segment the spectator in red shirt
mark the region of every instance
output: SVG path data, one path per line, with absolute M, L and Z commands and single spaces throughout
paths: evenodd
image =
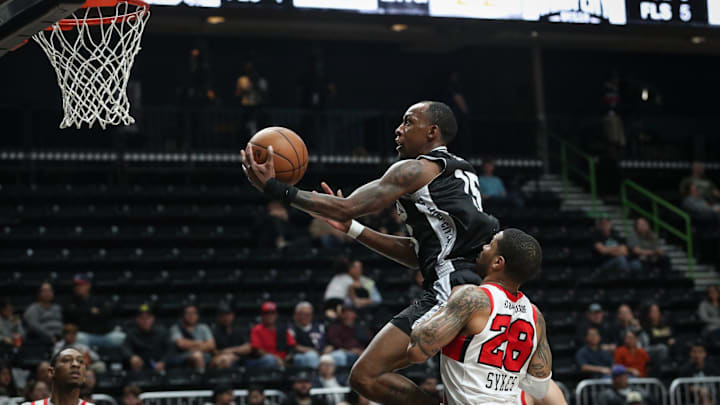
M 262 304 L 261 311 L 261 323 L 253 327 L 251 331 L 251 345 L 257 356 L 256 358 L 251 359 L 246 362 L 246 366 L 250 368 L 282 368 L 285 364 L 285 358 L 289 350 L 296 346 L 296 342 L 293 336 L 285 330 L 285 337 L 277 336 L 277 309 L 275 303 L 268 301 Z
M 352 365 L 363 351 L 371 337 L 370 333 L 366 328 L 356 324 L 357 315 L 353 307 L 347 305 L 343 307 L 340 319 L 331 325 L 328 329 L 327 336 L 328 344 L 335 349 L 331 354 L 337 366 L 343 367 Z
M 625 332 L 624 345 L 617 348 L 614 357 L 614 363 L 622 365 L 626 367 L 628 372 L 637 377 L 647 377 L 647 372 L 646 367 L 650 358 L 646 351 L 639 347 L 638 347 L 636 335 L 632 331 L 628 330 Z

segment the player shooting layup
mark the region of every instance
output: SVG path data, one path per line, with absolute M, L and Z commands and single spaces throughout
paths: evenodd
M 483 212 L 477 177 L 471 164 L 447 151 L 447 145 L 457 134 L 457 124 L 450 107 L 440 102 L 424 101 L 411 106 L 404 115 L 401 123 L 395 131 L 398 154 L 401 160 L 390 167 L 381 178 L 360 187 L 345 199 L 340 191 L 335 196 L 329 186 L 323 183 L 325 194 L 303 191 L 275 180 L 271 147 L 265 164 L 258 164 L 253 160 L 252 145 L 242 152 L 243 167 L 251 183 L 270 197 L 322 218 L 374 251 L 410 268 L 422 270 L 425 281 L 425 295 L 393 318 L 375 337 L 353 367 L 350 377 L 351 387 L 371 400 L 388 405 L 399 404 L 435 405 L 438 401 L 423 392 L 410 380 L 391 371 L 405 367 L 409 364 L 406 351 L 412 329 L 439 310 L 449 298 L 452 288 L 464 284 L 478 284 L 482 281 L 475 271 L 475 259 L 482 248 L 499 229 L 498 220 Z M 382 210 L 395 203 L 411 237 L 399 237 L 383 234 L 362 226 L 352 219 Z
M 523 403 L 522 391 L 541 400 L 545 398 L 551 385 L 552 356 L 546 335 L 544 315 L 519 291 L 520 286 L 538 273 L 542 257 L 540 245 L 533 237 L 517 229 L 507 229 L 496 234 L 490 244 L 485 245 L 477 261 L 477 269 L 484 281 L 480 286 L 470 285 L 455 287 L 446 306 L 431 318 L 413 329 L 408 354 L 411 362 L 423 362 L 441 350 L 441 372 L 445 390 L 445 404 L 460 404 L 511 405 Z M 565 403 L 562 395 L 554 404 Z M 554 396 L 560 391 L 554 386 Z

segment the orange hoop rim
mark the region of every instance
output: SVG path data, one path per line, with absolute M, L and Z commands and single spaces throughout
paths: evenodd
M 87 0 L 80 8 L 101 7 L 113 7 L 120 3 L 126 3 L 138 7 L 137 11 L 122 15 L 109 17 L 80 19 L 82 18 L 74 19 L 68 18 L 60 20 L 55 24 L 49 27 L 45 28 L 45 31 L 52 31 L 55 25 L 59 26 L 62 31 L 70 30 L 80 25 L 89 25 L 93 26 L 117 23 L 121 23 L 127 20 L 139 18 L 149 11 L 149 5 L 141 0 Z

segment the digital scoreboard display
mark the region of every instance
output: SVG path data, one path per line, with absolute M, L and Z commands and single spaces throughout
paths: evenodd
M 206 7 L 212 8 L 229 7 L 275 8 L 302 10 L 331 10 L 369 14 L 411 15 L 476 19 L 526 21 L 537 21 L 553 23 L 596 24 L 623 25 L 652 24 L 690 25 L 697 26 L 720 25 L 720 0 L 145 0 L 151 5 Z

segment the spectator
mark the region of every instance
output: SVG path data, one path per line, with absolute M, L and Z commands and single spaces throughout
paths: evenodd
M 605 319 L 605 313 L 599 303 L 592 303 L 588 308 L 585 314 L 585 320 L 580 323 L 579 324 L 576 331 L 576 342 L 578 346 L 583 344 L 586 340 L 588 328 L 595 328 L 600 335 L 600 348 L 612 354 L 616 348 L 615 337 L 617 332 L 613 329 L 611 324 Z
M 713 181 L 708 178 L 704 175 L 705 168 L 703 162 L 695 161 L 692 165 L 691 174 L 683 179 L 680 184 L 680 191 L 682 195 L 688 194 L 690 190 L 690 186 L 693 185 L 697 188 L 699 194 L 705 201 L 712 202 L 716 202 L 720 201 L 720 191 Z
M 617 319 L 615 329 L 618 333 L 618 340 L 619 344 L 624 344 L 625 330 L 630 330 L 636 334 L 640 347 L 646 348 L 649 343 L 647 335 L 643 330 L 638 319 L 634 315 L 629 305 L 623 304 L 618 307 L 617 314 Z
M 482 199 L 486 199 L 489 201 L 508 202 L 518 208 L 524 207 L 524 201 L 520 196 L 513 193 L 508 193 L 503 182 L 499 177 L 494 175 L 494 161 L 490 159 L 484 159 L 482 166 L 482 175 L 478 177 L 479 192 L 481 193 Z
M 169 365 L 178 366 L 188 363 L 196 370 L 200 372 L 204 372 L 205 366 L 211 359 L 211 354 L 216 348 L 215 342 L 210 328 L 205 323 L 199 323 L 199 317 L 197 308 L 194 304 L 189 304 L 184 307 L 181 320 L 170 328 L 170 342 L 174 345 L 175 353 L 168 358 Z
M 99 355 L 89 347 L 86 345 L 78 342 L 78 329 L 76 325 L 69 323 L 63 327 L 62 336 L 62 340 L 55 343 L 53 354 L 59 353 L 63 349 L 67 347 L 72 348 L 77 350 L 85 356 L 85 362 L 89 368 L 99 373 L 105 372 L 106 366 L 104 362 L 100 360 Z
M 248 360 L 245 365 L 251 368 L 256 367 L 265 368 L 283 368 L 285 364 L 285 359 L 289 350 L 296 346 L 295 338 L 286 330 L 278 336 L 277 331 L 277 308 L 274 302 L 267 301 L 261 305 L 261 323 L 254 326 L 251 331 L 251 344 L 256 353 L 260 357 Z
M 437 377 L 429 376 L 424 378 L 420 381 L 419 388 L 426 393 L 439 400 L 442 399 L 439 392 L 437 388 L 438 382 Z
M 713 205 L 704 198 L 702 196 L 697 186 L 691 182 L 688 193 L 684 199 L 682 205 L 683 208 L 689 212 L 692 217 L 700 221 L 704 221 L 712 223 L 716 223 L 720 218 L 720 205 Z
M 416 300 L 420 299 L 423 295 L 425 291 L 423 287 L 424 278 L 421 271 L 416 270 L 413 278 L 414 282 L 410 287 L 407 295 L 411 303 Z
M 92 394 L 94 393 L 96 385 L 96 375 L 94 371 L 90 369 L 86 369 L 85 378 L 85 383 L 81 386 L 80 391 L 80 399 L 88 402 L 92 401 Z
M 347 272 L 335 275 L 328 285 L 325 292 L 325 301 L 336 300 L 342 300 L 346 304 L 352 305 L 355 309 L 360 309 L 372 306 L 378 305 L 382 302 L 382 298 L 373 280 L 363 275 L 363 264 L 358 259 L 348 263 L 345 271 Z
M 645 405 L 646 403 L 643 398 L 643 396 L 640 392 L 636 391 L 629 391 L 626 397 L 626 404 L 629 405 Z
M 679 369 L 679 377 L 701 377 L 720 376 L 720 368 L 712 362 L 706 361 L 707 353 L 705 346 L 702 342 L 694 342 L 689 349 L 689 360 Z
M 333 358 L 330 354 L 325 354 L 319 358 L 318 376 L 313 383 L 313 388 L 336 388 L 345 387 L 337 379 L 335 375 L 335 363 Z M 329 394 L 325 396 L 326 401 L 331 405 L 335 405 L 343 401 L 343 394 L 338 393 L 334 394 Z
M 304 233 L 293 224 L 290 220 L 287 208 L 279 201 L 272 200 L 267 203 L 267 210 L 266 215 L 262 216 L 256 227 L 257 231 L 257 246 L 264 248 L 270 246 L 278 249 L 282 249 L 292 245 L 296 246 L 304 242 L 308 242 L 307 238 L 304 238 Z
M 712 338 L 713 340 L 720 341 L 720 291 L 716 285 L 712 285 L 707 288 L 707 296 L 700 304 L 698 310 L 698 315 L 701 321 L 705 324 L 704 328 L 704 332 Z
M 145 368 L 161 371 L 165 369 L 165 358 L 168 351 L 167 344 L 168 338 L 167 331 L 162 326 L 155 324 L 155 318 L 148 304 L 142 304 L 139 308 L 135 318 L 135 324 L 128 328 L 123 350 L 130 367 L 133 371 L 138 371 Z
M 248 389 L 248 405 L 271 405 L 267 401 L 262 387 L 256 386 L 250 386 Z
M 242 74 L 238 78 L 236 84 L 235 95 L 239 100 L 241 105 L 245 107 L 254 107 L 265 103 L 268 90 L 268 83 L 266 79 L 260 76 L 256 70 L 253 62 L 247 62 L 244 66 Z M 250 130 L 254 133 L 255 131 Z
M 242 356 L 248 356 L 252 351 L 252 347 L 248 340 L 247 330 L 243 330 L 234 323 L 235 314 L 228 303 L 222 302 L 218 307 L 215 324 L 213 325 L 212 332 L 215 339 L 217 351 L 213 360 L 213 366 L 216 368 L 229 368 L 240 360 Z
M 614 360 L 615 363 L 625 366 L 628 372 L 637 377 L 647 377 L 647 363 L 649 362 L 650 358 L 647 352 L 641 348 L 638 347 L 636 335 L 632 331 L 626 330 L 625 334 L 624 345 L 618 347 L 615 353 Z
M 213 393 L 212 400 L 214 405 L 230 405 L 234 404 L 233 397 L 233 390 L 231 386 L 222 384 L 214 388 Z
M 288 328 L 288 333 L 294 337 L 296 344 L 294 349 L 293 360 L 294 365 L 301 367 L 317 368 L 319 363 L 319 355 L 326 352 L 326 338 L 324 325 L 319 323 L 313 322 L 313 307 L 309 302 L 304 301 L 297 304 L 294 312 L 293 321 Z
M 633 255 L 640 259 L 640 261 L 648 265 L 655 266 L 665 270 L 670 270 L 670 262 L 669 257 L 665 255 L 660 246 L 659 240 L 656 234 L 650 230 L 650 226 L 645 218 L 638 218 L 635 222 L 635 227 L 628 240 L 628 244 Z
M 5 363 L 0 363 L 0 398 L 5 397 L 17 397 L 17 390 L 13 379 L 11 367 Z
M 25 401 L 30 402 L 41 400 L 50 397 L 50 392 L 49 385 L 43 381 L 33 380 L 28 383 L 25 388 Z
M 19 348 L 22 344 L 22 340 L 24 332 L 20 318 L 14 314 L 14 309 L 12 304 L 5 298 L 0 298 L 0 351 L 4 345 L 7 348 Z
M 613 361 L 612 358 L 608 352 L 600 348 L 600 335 L 595 327 L 591 327 L 586 330 L 585 345 L 576 352 L 576 362 L 582 373 L 589 378 L 602 378 L 610 375 Z
M 29 306 L 25 311 L 23 318 L 28 329 L 27 340 L 39 343 L 51 344 L 56 342 L 62 333 L 63 323 L 62 311 L 59 305 L 53 303 L 54 297 L 54 293 L 52 285 L 47 282 L 43 282 L 38 290 L 37 301 Z
M 641 321 L 644 330 L 647 334 L 649 339 L 648 350 L 653 354 L 653 358 L 660 362 L 668 358 L 672 347 L 675 341 L 671 327 L 665 323 L 661 313 L 659 305 L 655 304 L 651 304 L 647 308 Z
M 341 314 L 341 318 L 333 323 L 328 329 L 327 337 L 329 344 L 333 346 L 335 350 L 331 353 L 336 365 L 343 367 L 352 365 L 362 352 L 369 341 L 371 336 L 368 330 L 360 325 L 356 325 L 357 314 L 352 306 L 344 306 Z
M 624 239 L 612 229 L 612 225 L 610 220 L 606 218 L 602 218 L 597 221 L 596 229 L 593 234 L 593 247 L 597 257 L 602 262 L 601 269 L 615 269 L 627 272 L 632 271 L 641 270 L 642 266 L 639 260 L 628 258 L 629 252 Z
M 51 366 L 49 361 L 41 361 L 36 368 L 35 380 L 45 382 L 49 388 L 52 383 L 52 379 L 50 375 L 50 371 L 49 370 Z
M 73 281 L 73 295 L 65 310 L 63 315 L 66 322 L 76 324 L 79 330 L 78 342 L 87 346 L 100 347 L 116 347 L 121 346 L 125 338 L 125 334 L 119 330 L 115 330 L 109 325 L 107 320 L 112 316 L 113 308 L 108 304 L 112 301 L 96 299 L 90 295 L 92 286 L 89 278 L 84 274 L 77 274 Z
M 288 394 L 286 399 L 280 404 L 285 405 L 327 405 L 327 402 L 323 399 L 319 397 L 310 397 L 310 391 L 312 386 L 311 382 L 312 378 L 307 372 L 299 372 L 294 376 L 293 381 L 292 392 Z
M 141 393 L 140 389 L 137 385 L 131 384 L 124 387 L 122 391 L 122 396 L 121 401 L 122 399 L 121 405 L 142 405 L 142 402 L 139 397 Z
M 601 392 L 598 398 L 598 405 L 626 405 L 628 397 L 630 393 L 637 393 L 643 397 L 648 396 L 641 389 L 634 388 L 630 391 L 628 384 L 628 371 L 623 365 L 617 365 L 612 368 L 612 386 Z

